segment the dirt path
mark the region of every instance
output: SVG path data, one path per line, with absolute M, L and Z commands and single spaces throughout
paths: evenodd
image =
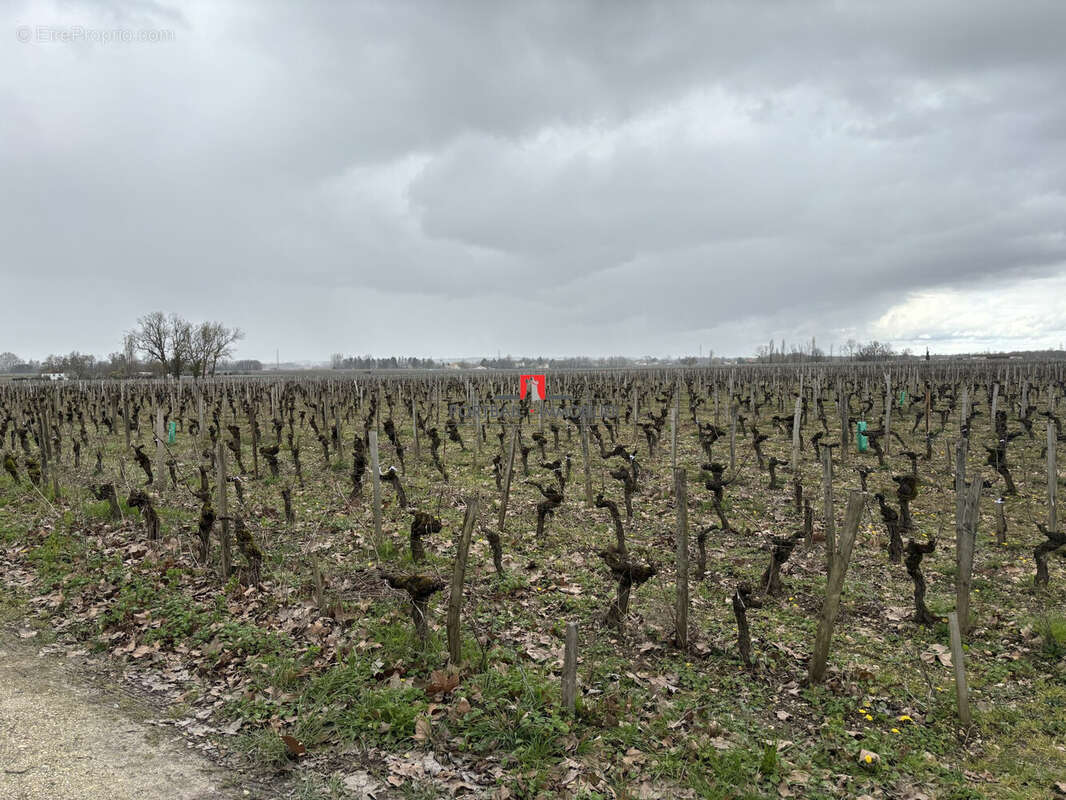
M 0 797 L 12 800 L 163 800 L 199 800 L 248 796 L 234 787 L 228 773 L 185 747 L 184 743 L 141 721 L 149 713 L 133 700 L 111 696 L 74 671 L 65 668 L 61 658 L 38 654 L 40 648 L 6 633 L 0 634 Z

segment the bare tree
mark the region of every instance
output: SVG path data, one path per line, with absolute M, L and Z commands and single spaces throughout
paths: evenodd
M 171 340 L 171 354 L 170 358 L 171 372 L 175 378 L 180 378 L 186 364 L 191 360 L 192 340 L 192 324 L 175 313 L 170 313 L 169 321 Z
M 158 362 L 164 376 L 171 374 L 176 378 L 180 378 L 182 372 L 191 358 L 192 338 L 192 325 L 175 312 L 168 316 L 159 310 L 138 318 L 138 327 L 127 335 L 132 337 L 135 348 L 147 355 L 150 361 Z
M 203 322 L 196 326 L 191 333 L 190 348 L 190 359 L 193 375 L 197 378 L 205 377 L 209 366 L 213 347 L 214 336 L 213 323 Z
M 210 375 L 214 375 L 219 362 L 232 356 L 233 346 L 240 340 L 244 338 L 244 332 L 237 327 L 227 328 L 219 322 L 210 323 L 213 331 L 212 344 L 210 351 Z
M 17 364 L 22 363 L 21 359 L 15 354 L 11 352 L 0 353 L 0 372 L 7 372 L 14 368 Z
M 160 364 L 164 377 L 168 371 L 168 358 L 170 343 L 170 332 L 166 317 L 162 311 L 155 311 L 141 317 L 137 321 L 137 328 L 128 334 L 133 340 L 137 349 L 145 354 L 150 361 L 156 361 Z

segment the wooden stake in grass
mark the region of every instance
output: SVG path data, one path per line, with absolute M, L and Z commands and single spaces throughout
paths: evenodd
M 121 394 L 123 417 L 123 424 L 126 449 L 129 449 L 131 442 L 131 431 L 130 420 L 125 383 L 120 388 Z
M 420 457 L 420 447 L 418 433 L 417 408 L 417 395 L 415 389 L 412 388 L 411 406 L 412 422 L 413 446 L 416 465 Z
M 163 442 L 164 432 L 162 411 L 157 407 L 155 416 L 154 427 L 154 433 L 156 445 L 156 459 L 155 474 L 160 477 L 159 490 L 162 491 L 165 486 L 165 460 Z
M 733 405 L 731 409 L 730 442 L 730 474 L 735 476 L 736 472 L 736 432 L 738 412 L 737 406 Z
M 583 460 L 585 493 L 586 503 L 590 508 L 593 504 L 593 500 L 591 478 L 589 452 L 589 435 L 587 422 L 583 412 L 580 419 L 581 432 L 580 430 Z
M 684 469 L 674 469 L 674 476 L 677 517 L 676 548 L 677 554 L 676 605 L 676 626 L 675 641 L 679 649 L 686 652 L 688 648 L 688 623 L 689 601 L 688 566 L 689 559 L 688 543 L 687 492 L 686 475 Z
M 809 679 L 811 684 L 821 683 L 824 678 L 833 631 L 840 604 L 840 597 L 846 572 L 849 564 L 854 543 L 865 502 L 865 493 L 857 490 L 850 490 L 844 526 L 840 533 L 838 545 L 834 554 L 821 615 L 819 622 L 814 649 L 809 668 Z
M 373 495 L 374 543 L 375 549 L 380 549 L 383 542 L 381 494 L 381 477 L 379 469 L 378 440 L 376 429 L 368 432 L 371 461 L 371 471 Z
M 800 434 L 802 406 L 802 382 L 800 393 L 797 397 L 795 405 L 793 421 L 793 434 L 791 458 L 791 468 L 794 476 L 798 476 L 799 472 L 800 448 Z
M 680 389 L 678 387 L 675 391 L 675 403 L 671 410 L 671 458 L 673 471 L 677 469 L 677 442 L 678 438 L 679 404 Z
M 1005 504 L 1004 498 L 1001 496 L 995 501 L 996 511 L 996 535 L 995 542 L 997 546 L 1002 546 L 1006 543 L 1007 525 L 1004 508 Z
M 1047 423 L 1047 473 L 1048 495 L 1048 530 L 1054 532 L 1058 532 L 1057 521 L 1057 465 L 1056 456 L 1057 434 L 1055 419 L 1049 419 Z
M 223 581 L 228 580 L 231 570 L 232 560 L 228 512 L 227 481 L 225 448 L 220 440 L 216 449 L 217 475 L 217 498 L 218 514 L 221 519 L 221 529 L 220 538 L 222 563 L 221 568 Z
M 461 647 L 460 618 L 467 561 L 473 528 L 477 518 L 478 508 L 478 498 L 474 497 L 467 505 L 462 528 L 457 546 L 457 550 L 452 579 L 447 618 L 447 633 L 450 663 L 458 666 L 461 661 Z
M 969 604 L 972 579 L 973 561 L 979 513 L 979 504 L 982 482 L 980 474 L 975 474 L 969 487 L 965 487 L 961 504 L 957 507 L 956 532 L 956 552 L 957 568 L 956 577 L 957 611 L 959 616 L 961 633 L 965 635 L 969 632 L 970 626 Z
M 960 627 L 957 613 L 953 611 L 948 614 L 953 667 L 955 676 L 957 704 L 960 721 L 964 728 L 968 728 L 971 723 L 968 686 L 965 672 L 964 657 L 961 639 Z
M 567 625 L 565 641 L 564 658 L 562 678 L 562 704 L 564 713 L 573 716 L 576 709 L 577 685 L 577 625 L 572 622 Z
M 884 375 L 885 380 L 884 413 L 885 440 L 884 448 L 887 456 L 891 445 L 891 419 L 892 397 L 891 380 L 890 375 L 887 371 Z
M 1037 527 L 1047 539 L 1033 550 L 1036 566 L 1035 585 L 1045 587 L 1049 584 L 1048 556 L 1058 548 L 1066 546 L 1066 533 L 1057 530 L 1057 474 L 1056 451 L 1056 431 L 1053 419 L 1049 420 L 1047 428 L 1047 466 L 1048 488 L 1048 523 L 1046 527 L 1038 523 Z
M 824 519 L 827 576 L 831 570 L 832 560 L 832 555 L 835 551 L 835 526 L 833 488 L 833 474 L 832 453 L 829 447 L 822 447 Z
M 638 437 L 638 426 L 639 410 L 638 391 L 634 380 L 632 392 L 632 432 L 634 452 L 636 451 L 639 440 Z

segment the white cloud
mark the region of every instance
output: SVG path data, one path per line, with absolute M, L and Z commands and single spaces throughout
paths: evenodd
M 875 338 L 892 342 L 896 347 L 929 348 L 937 352 L 963 352 L 990 349 L 1035 349 L 1059 347 L 1066 341 L 1066 269 L 1052 276 L 1015 283 L 994 282 L 966 289 L 948 288 L 913 293 L 904 301 L 893 306 L 871 325 L 870 334 Z

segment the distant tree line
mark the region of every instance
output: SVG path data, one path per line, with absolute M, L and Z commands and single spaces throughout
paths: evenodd
M 756 350 L 756 361 L 767 363 L 792 363 L 824 361 L 834 356 L 831 352 L 829 356 L 818 346 L 813 336 L 810 341 L 800 345 L 794 344 L 787 346 L 785 340 L 781 340 L 779 345 L 772 338 L 767 345 L 760 345 Z M 901 358 L 907 358 L 912 356 L 910 349 L 894 350 L 890 343 L 873 340 L 863 343 L 849 338 L 836 357 L 841 358 L 849 358 L 859 361 L 874 361 Z
M 330 365 L 332 369 L 342 370 L 363 369 L 431 369 L 443 365 L 430 358 L 422 359 L 415 357 L 396 357 L 396 356 L 377 358 L 368 354 L 363 356 L 345 356 L 340 353 L 333 353 L 330 359 Z
M 590 357 L 568 357 L 560 358 L 503 356 L 494 358 L 471 359 L 447 362 L 427 358 L 405 357 L 346 356 L 341 353 L 333 353 L 330 359 L 330 368 L 340 370 L 365 369 L 431 369 L 452 366 L 469 369 L 480 367 L 488 369 L 526 369 L 541 368 L 564 369 L 583 369 L 623 368 L 642 365 L 679 363 L 685 365 L 707 364 L 712 362 L 711 356 L 703 359 L 692 356 L 677 359 L 648 356 L 638 359 L 618 356 L 594 358 Z
M 760 345 L 756 350 L 756 361 L 771 363 L 792 363 L 814 361 L 822 361 L 827 358 L 825 352 L 817 346 L 814 336 L 809 341 L 799 345 L 793 343 L 790 348 L 786 348 L 786 342 L 782 338 L 779 348 L 772 337 L 767 345 Z
M 44 373 L 59 373 L 81 379 L 126 376 L 130 371 L 130 365 L 123 353 L 112 353 L 105 359 L 98 359 L 93 355 L 73 351 L 66 355 L 52 354 L 42 361 L 23 359 L 11 352 L 0 353 L 0 373 L 20 375 L 38 375 Z

